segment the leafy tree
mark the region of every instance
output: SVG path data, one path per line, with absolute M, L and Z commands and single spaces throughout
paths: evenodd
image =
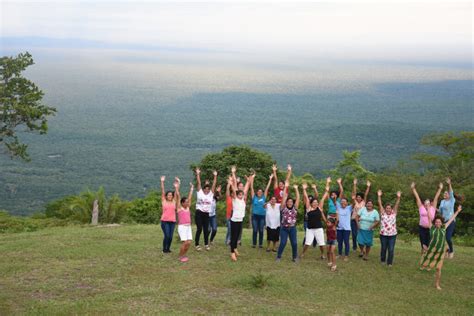
M 56 109 L 43 104 L 42 100 L 44 93 L 31 81 L 23 77 L 21 73 L 29 66 L 34 64 L 32 56 L 27 52 L 21 53 L 15 57 L 9 57 L 5 56 L 0 58 L 0 143 L 4 145 L 8 154 L 12 157 L 19 157 L 25 160 L 30 160 L 27 151 L 27 145 L 20 142 L 17 133 L 18 131 L 37 132 L 44 135 L 48 130 L 47 121 L 47 117 L 55 114 Z

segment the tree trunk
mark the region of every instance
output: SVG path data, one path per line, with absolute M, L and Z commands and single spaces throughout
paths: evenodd
M 98 225 L 99 208 L 98 201 L 99 200 L 94 200 L 93 208 L 92 213 L 92 217 L 91 224 L 94 225 Z

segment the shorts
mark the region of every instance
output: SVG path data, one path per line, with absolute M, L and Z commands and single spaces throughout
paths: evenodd
M 324 239 L 324 232 L 323 228 L 319 228 L 313 229 L 307 228 L 306 230 L 305 241 L 305 245 L 309 245 L 308 246 L 312 245 L 314 239 L 316 239 L 317 245 L 320 246 L 324 246 L 326 245 Z
M 373 231 L 371 230 L 364 230 L 360 229 L 358 232 L 357 237 L 357 243 L 362 246 L 372 247 L 373 243 Z
M 272 229 L 268 227 L 266 227 L 267 235 L 267 241 L 277 242 L 279 241 L 280 231 L 280 227 L 276 228 L 277 229 Z
M 427 247 L 429 246 L 430 242 L 430 230 L 431 229 L 420 226 L 419 227 L 419 236 L 420 242 L 423 248 L 423 245 Z
M 336 240 L 327 240 L 327 244 L 328 246 L 332 246 L 336 245 Z
M 191 225 L 178 225 L 178 233 L 181 240 L 182 241 L 184 241 L 193 240 L 192 236 L 192 232 Z

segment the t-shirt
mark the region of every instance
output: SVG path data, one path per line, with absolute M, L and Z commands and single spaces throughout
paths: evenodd
M 276 204 L 273 208 L 270 203 L 268 203 L 266 209 L 266 216 L 265 221 L 266 227 L 273 229 L 280 227 L 280 204 Z
M 260 198 L 256 195 L 254 195 L 252 202 L 252 213 L 255 215 L 261 215 L 265 216 L 266 211 L 264 206 L 266 202 L 266 198 L 263 194 Z
M 279 204 L 282 202 L 283 197 L 284 189 L 280 189 L 278 186 L 275 190 L 274 188 L 274 195 L 276 199 Z M 287 191 L 288 193 L 288 190 Z
M 172 203 L 168 202 L 163 202 L 162 205 L 162 210 L 163 208 L 161 219 L 161 221 L 172 222 L 176 222 L 176 205 L 173 201 Z
M 227 196 L 226 199 L 226 219 L 230 219 L 232 215 L 233 206 L 232 202 L 232 198 L 231 196 Z
M 444 220 L 444 222 L 446 222 L 454 215 L 454 211 L 455 201 L 454 194 L 451 190 L 449 193 L 450 197 L 448 201 L 444 199 L 440 202 L 439 211 L 441 214 Z
M 429 220 L 428 213 L 425 208 L 423 204 L 420 208 L 419 206 L 419 214 L 420 216 L 419 225 L 426 228 L 429 228 Z M 434 220 L 436 209 L 432 206 L 429 207 L 430 217 Z
M 337 210 L 337 207 L 340 206 L 340 198 L 337 198 L 336 201 L 336 203 L 331 199 L 328 200 L 328 215 L 331 214 L 336 214 Z
M 337 226 L 337 230 L 351 230 L 351 221 L 352 205 L 347 205 L 344 209 L 339 203 L 337 206 L 337 213 L 339 216 L 339 221 Z
M 332 228 L 328 228 L 326 231 L 327 239 L 328 241 L 333 240 L 333 241 L 336 240 L 336 230 L 333 226 Z
M 359 221 L 359 225 L 361 230 L 370 230 L 371 226 L 377 221 L 380 221 L 379 212 L 375 209 L 369 212 L 366 207 L 363 207 L 363 208 L 359 210 L 358 214 L 360 218 Z
M 391 213 L 390 215 L 384 212 L 381 216 L 381 222 L 380 235 L 387 236 L 392 236 L 397 235 L 396 220 L 396 215 L 395 213 Z
M 307 212 L 308 219 L 307 224 L 308 229 L 312 229 L 323 228 L 322 221 L 322 213 L 320 209 L 318 208 L 315 210 L 311 210 Z
M 293 207 L 290 209 L 289 210 L 286 206 L 281 212 L 281 226 L 286 227 L 291 227 L 295 226 L 297 218 L 297 211 L 295 207 Z
M 360 203 L 355 200 L 354 201 L 354 205 L 352 215 L 352 219 L 356 219 L 358 214 L 358 212 L 361 208 L 365 207 L 365 202 L 363 199 Z
M 233 206 L 233 210 L 231 220 L 234 222 L 242 222 L 244 217 L 245 217 L 245 212 L 246 204 L 244 200 L 242 199 L 236 198 L 232 200 Z
M 214 195 L 212 191 L 205 195 L 202 189 L 197 192 L 197 194 L 196 209 L 206 213 L 210 213 L 211 209 L 211 206 L 214 199 Z

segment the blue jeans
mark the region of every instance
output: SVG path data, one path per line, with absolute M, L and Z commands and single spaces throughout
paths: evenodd
M 216 215 L 209 217 L 209 229 L 211 232 L 210 238 L 210 242 L 214 242 L 213 241 L 217 233 L 217 220 Z
M 257 215 L 253 214 L 252 217 L 253 238 L 253 245 L 256 246 L 257 242 L 257 233 L 258 235 L 258 242 L 259 246 L 263 245 L 264 232 L 265 224 L 265 215 Z
M 456 223 L 454 220 L 446 229 L 446 239 L 448 246 L 449 249 L 448 252 L 451 253 L 455 250 L 453 248 L 452 237 L 455 229 L 455 225 Z
M 286 245 L 288 237 L 290 238 L 291 248 L 292 246 L 292 255 L 293 259 L 297 259 L 297 232 L 296 227 L 292 226 L 294 227 L 281 227 L 280 230 L 280 244 L 278 249 L 277 258 L 281 258 L 281 257 Z
M 169 252 L 170 250 L 171 245 L 175 226 L 175 222 L 161 221 L 161 227 L 163 231 L 164 236 L 163 243 L 163 252 Z
M 227 219 L 226 222 L 227 230 L 226 234 L 225 243 L 228 244 L 230 243 L 230 219 Z
M 358 228 L 357 221 L 353 219 L 351 221 L 352 240 L 353 245 L 353 249 L 354 251 L 357 250 L 357 240 Z
M 387 262 L 388 266 L 393 264 L 394 253 L 394 249 L 397 235 L 392 236 L 388 236 L 380 235 L 381 247 L 380 261 L 384 263 L 386 260 L 386 255 L 388 250 L 388 255 Z
M 345 256 L 348 256 L 349 254 L 350 249 L 349 240 L 351 231 L 349 230 L 337 230 L 338 253 L 339 257 L 340 256 L 342 255 L 342 251 L 343 243 L 344 243 L 345 252 Z

